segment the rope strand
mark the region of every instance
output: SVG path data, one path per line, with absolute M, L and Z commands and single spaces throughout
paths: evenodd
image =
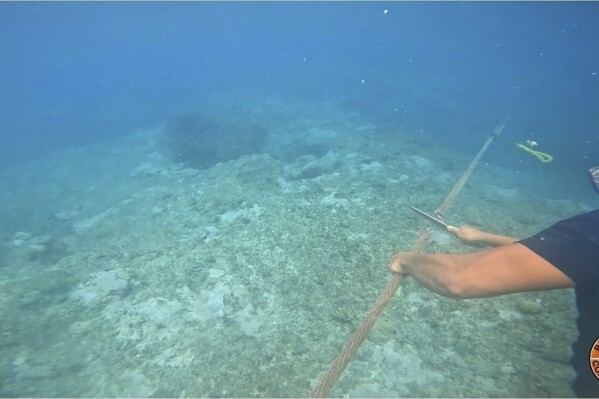
M 335 385 L 351 359 L 362 343 L 384 309 L 396 292 L 403 278 L 402 274 L 393 274 L 392 278 L 377 299 L 372 308 L 356 331 L 326 372 L 312 393 L 310 398 L 320 398 L 327 397 L 330 391 Z M 444 215 L 470 176 L 495 137 L 499 136 L 503 129 L 504 125 L 500 124 L 495 129 L 493 133 L 485 142 L 462 176 L 456 183 L 451 191 L 436 212 L 442 215 Z M 420 232 L 419 238 L 412 248 L 412 252 L 420 252 L 430 238 L 432 232 L 428 229 L 425 229 Z

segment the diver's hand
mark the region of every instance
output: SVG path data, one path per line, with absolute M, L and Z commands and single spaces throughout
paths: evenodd
M 406 274 L 408 272 L 404 268 L 404 263 L 414 254 L 410 252 L 400 252 L 395 254 L 392 259 L 388 266 L 391 272 L 402 274 Z
M 465 243 L 470 245 L 474 245 L 484 243 L 485 239 L 486 233 L 483 232 L 471 226 L 467 225 L 463 225 L 459 227 L 451 226 L 447 226 L 447 231 L 453 234 L 458 238 Z

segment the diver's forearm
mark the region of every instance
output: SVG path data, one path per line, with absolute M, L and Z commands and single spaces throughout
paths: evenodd
M 464 225 L 459 227 L 452 226 L 448 226 L 447 230 L 464 242 L 471 245 L 483 245 L 495 247 L 503 246 L 512 244 L 519 239 L 508 236 L 495 234 L 486 232 L 467 225 Z
M 477 241 L 490 246 L 495 247 L 501 246 L 508 245 L 515 243 L 518 239 L 513 237 L 494 234 L 480 231 L 480 237 L 477 237 Z

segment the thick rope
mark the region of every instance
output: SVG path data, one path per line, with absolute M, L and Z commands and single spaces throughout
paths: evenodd
M 320 398 L 327 397 L 330 391 L 338 380 L 344 370 L 353 356 L 360 346 L 384 309 L 396 292 L 403 278 L 401 274 L 393 274 L 392 278 L 377 299 L 374 305 L 354 334 L 324 375 L 312 393 L 310 398 Z M 493 133 L 486 141 L 463 175 L 454 186 L 452 190 L 436 212 L 440 215 L 444 215 L 447 210 L 472 173 L 481 158 L 495 137 L 499 135 L 503 129 L 503 125 L 498 125 L 495 129 Z M 420 232 L 419 238 L 412 248 L 412 252 L 420 252 L 430 238 L 432 232 L 428 229 L 425 229 Z
M 485 152 L 492 142 L 494 138 L 500 135 L 505 125 L 499 124 L 494 130 L 493 134 L 490 135 L 478 153 L 462 176 L 454 186 L 453 188 L 439 208 L 437 209 L 435 213 L 443 217 L 451 204 L 457 196 L 474 170 L 480 160 Z
M 384 309 L 397 290 L 403 278 L 401 274 L 393 274 L 392 278 L 378 298 L 373 307 L 362 322 L 360 326 L 327 371 L 316 388 L 311 394 L 311 398 L 321 398 L 326 397 L 339 378 L 354 354 L 360 346 Z M 419 238 L 412 250 L 418 253 L 428 241 L 431 234 L 430 230 L 426 229 L 421 231 Z

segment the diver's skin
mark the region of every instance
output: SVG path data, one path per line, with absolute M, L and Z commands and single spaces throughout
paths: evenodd
M 395 254 L 388 267 L 392 272 L 410 275 L 431 291 L 447 297 L 458 298 L 478 298 L 496 296 L 510 293 L 557 289 L 574 287 L 574 282 L 558 269 L 524 245 L 518 243 L 516 238 L 488 233 L 469 226 L 454 227 L 450 225 L 447 230 L 466 243 L 473 245 L 488 245 L 492 248 L 469 254 L 421 254 L 410 252 L 402 252 Z

